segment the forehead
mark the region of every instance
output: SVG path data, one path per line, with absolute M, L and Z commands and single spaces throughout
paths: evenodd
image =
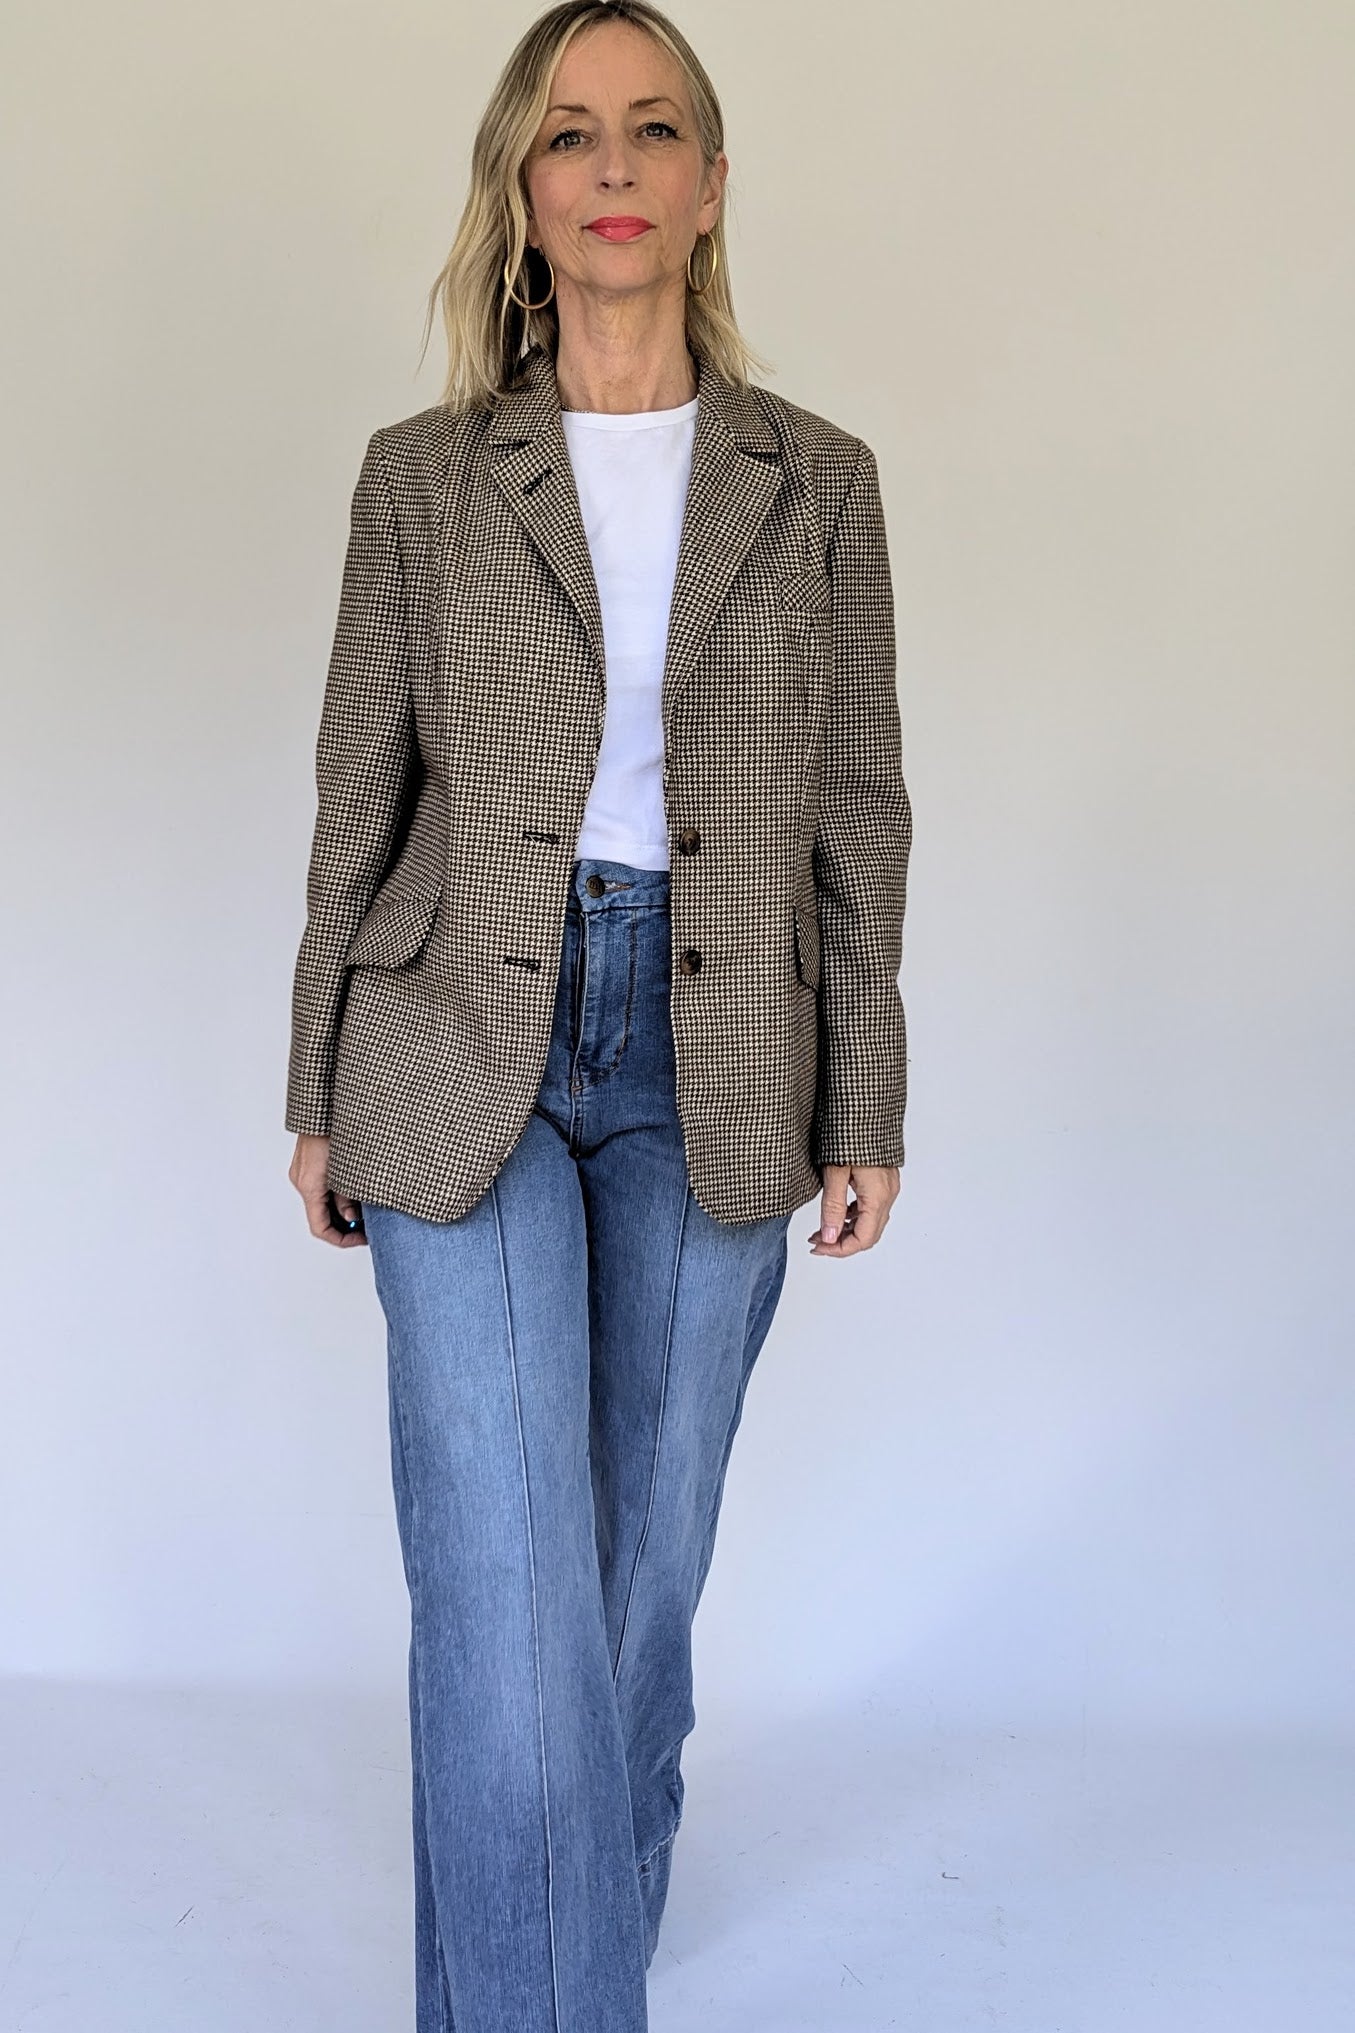
M 690 101 L 682 66 L 664 46 L 631 22 L 615 21 L 595 24 L 575 37 L 563 54 L 552 81 L 551 105 L 567 103 L 571 110 L 598 110 L 661 98 L 683 108 Z

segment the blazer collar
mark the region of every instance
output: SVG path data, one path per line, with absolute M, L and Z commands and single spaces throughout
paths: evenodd
M 537 343 L 523 357 L 516 380 L 508 390 L 495 398 L 489 439 L 496 444 L 534 440 L 553 432 L 560 413 L 560 401 L 553 357 L 543 345 Z M 704 358 L 697 357 L 698 424 L 704 420 L 708 431 L 723 434 L 734 444 L 751 451 L 776 454 L 780 444 L 749 389 L 733 382 Z
M 673 695 L 689 674 L 739 570 L 783 485 L 781 442 L 749 388 L 738 385 L 705 360 L 697 358 L 698 400 L 691 465 L 670 608 L 662 699 L 665 727 Z M 540 344 L 528 350 L 511 389 L 495 397 L 488 435 L 493 477 L 569 596 L 585 626 L 600 677 L 605 685 L 605 650 L 600 602 L 563 426 L 553 356 Z

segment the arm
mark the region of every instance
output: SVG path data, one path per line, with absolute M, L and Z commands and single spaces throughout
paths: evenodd
M 895 682 L 895 628 L 891 579 L 876 459 L 863 441 L 829 546 L 829 570 L 834 590 L 834 681 L 826 733 L 820 810 L 813 859 L 821 944 L 821 1016 L 824 1056 L 817 1153 L 821 1166 L 901 1167 L 906 1089 L 905 1017 L 898 986 L 912 816 L 902 773 L 900 717 Z
M 295 967 L 285 1127 L 299 1134 L 328 1134 L 333 1066 L 347 979 L 343 966 L 347 947 L 387 869 L 421 768 L 409 676 L 406 599 L 395 514 L 378 429 L 368 442 L 352 499 L 349 536 L 316 750 L 318 806 L 306 886 L 308 916 Z

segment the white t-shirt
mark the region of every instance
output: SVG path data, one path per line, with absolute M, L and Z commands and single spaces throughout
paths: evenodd
M 670 866 L 662 781 L 664 746 L 660 705 L 670 604 L 689 478 L 698 399 L 673 408 L 620 414 L 563 410 L 561 414 L 600 599 L 606 663 L 606 714 L 596 770 L 575 853 L 651 869 Z

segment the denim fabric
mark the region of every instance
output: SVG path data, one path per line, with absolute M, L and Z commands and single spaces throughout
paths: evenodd
M 464 1217 L 441 1224 L 370 1203 L 363 1207 L 377 1289 L 387 1322 L 391 1449 L 397 1519 L 411 1606 L 409 1677 L 413 1787 L 417 2033 L 636 2033 L 646 2028 L 646 1971 L 655 1950 L 683 1802 L 681 1744 L 694 1725 L 690 1627 L 712 1555 L 727 1466 L 750 1374 L 781 1296 L 789 1215 L 736 1224 L 714 1221 L 691 1193 L 675 1100 L 668 872 L 586 857 L 574 862 L 548 1058 L 535 1113 L 488 1189 Z

